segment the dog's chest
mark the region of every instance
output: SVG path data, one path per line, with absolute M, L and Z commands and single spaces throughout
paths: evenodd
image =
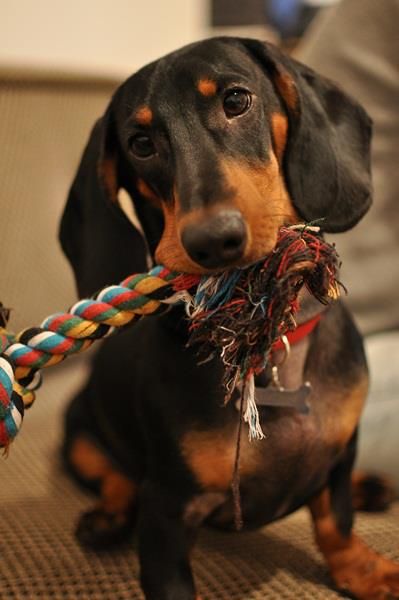
M 301 414 L 293 408 L 260 408 L 260 415 L 265 439 L 249 441 L 247 426 L 243 425 L 240 447 L 239 468 L 242 496 L 248 495 L 256 513 L 256 504 L 269 507 L 272 519 L 280 514 L 289 497 L 293 505 L 302 497 L 304 502 L 321 483 L 323 478 L 348 442 L 356 427 L 363 402 L 367 381 L 362 381 L 346 394 L 327 394 L 321 399 L 320 389 L 309 397 L 310 414 Z M 221 409 L 226 411 L 226 424 L 214 430 L 193 430 L 185 434 L 181 446 L 184 459 L 203 492 L 229 493 L 233 478 L 237 449 L 238 414 L 233 406 Z
M 239 451 L 240 475 L 241 479 L 252 478 L 264 478 L 288 462 L 304 455 L 310 447 L 322 446 L 323 442 L 318 421 L 315 417 L 292 414 L 293 411 L 279 409 L 275 410 L 261 409 L 261 420 L 265 438 L 261 440 L 248 440 L 247 425 L 243 425 Z M 236 422 L 229 421 L 226 426 L 215 430 L 207 431 L 194 430 L 185 435 L 181 446 L 184 458 L 190 469 L 194 474 L 201 487 L 207 490 L 222 491 L 228 490 L 231 484 L 237 450 L 238 434 L 238 412 Z

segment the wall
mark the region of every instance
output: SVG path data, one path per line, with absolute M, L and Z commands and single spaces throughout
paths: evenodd
M 186 43 L 205 36 L 208 16 L 208 0 L 111 0 L 5 0 L 0 1 L 0 65 L 4 67 L 36 68 L 74 73 L 78 71 L 86 74 L 124 77 L 151 60 Z

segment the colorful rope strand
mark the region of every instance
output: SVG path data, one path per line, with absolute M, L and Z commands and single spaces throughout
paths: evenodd
M 318 228 L 302 225 L 281 228 L 275 250 L 267 257 L 245 269 L 233 269 L 219 275 L 205 276 L 182 274 L 170 271 L 162 266 L 156 266 L 147 273 L 132 275 L 119 284 L 106 287 L 89 299 L 80 300 L 66 313 L 58 313 L 46 318 L 40 327 L 31 328 L 13 336 L 6 331 L 7 311 L 0 306 L 0 447 L 7 447 L 17 434 L 22 423 L 25 408 L 30 407 L 34 400 L 34 391 L 40 384 L 40 369 L 59 363 L 69 355 L 82 352 L 92 345 L 95 340 L 108 336 L 116 329 L 130 324 L 145 315 L 158 314 L 168 309 L 169 305 L 184 301 L 190 319 L 191 343 L 200 343 L 209 355 L 218 354 L 222 359 L 225 369 L 224 383 L 228 397 L 239 380 L 244 381 L 265 366 L 273 343 L 294 326 L 293 315 L 297 309 L 297 296 L 303 284 L 321 302 L 327 302 L 340 294 L 336 276 L 339 264 L 335 248 L 318 235 Z M 256 407 L 252 401 L 253 415 L 247 420 L 256 438 Z
M 94 341 L 110 335 L 115 329 L 132 323 L 143 315 L 158 314 L 167 309 L 175 293 L 197 284 L 200 277 L 186 276 L 172 272 L 161 266 L 157 266 L 148 273 L 132 275 L 119 284 L 104 288 L 91 299 L 80 300 L 66 313 L 58 313 L 47 317 L 39 327 L 27 329 L 15 336 L 8 334 L 4 329 L 0 329 L 0 447 L 7 447 L 17 434 L 21 426 L 25 408 L 29 408 L 35 399 L 34 391 L 40 384 L 39 369 L 57 364 L 70 355 L 82 352 L 92 345 Z

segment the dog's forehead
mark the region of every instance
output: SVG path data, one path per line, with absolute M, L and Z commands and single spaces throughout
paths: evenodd
M 219 78 L 229 75 L 249 78 L 253 77 L 256 70 L 254 62 L 249 56 L 243 45 L 236 43 L 216 39 L 214 40 L 208 40 L 191 45 L 170 56 L 170 62 L 166 56 L 164 65 L 168 65 L 168 70 L 174 73 L 177 77 L 181 74 L 191 74 L 194 80 L 200 75 Z
M 250 87 L 262 78 L 262 70 L 250 56 L 242 45 L 216 38 L 192 44 L 165 56 L 144 67 L 126 81 L 123 87 L 124 104 L 130 113 L 140 107 L 145 106 L 152 107 L 159 106 L 162 101 L 169 102 L 177 96 L 192 96 L 196 93 L 201 92 L 205 95 L 218 88 L 230 85 L 242 85 Z M 201 82 L 205 82 L 205 86 L 201 88 Z

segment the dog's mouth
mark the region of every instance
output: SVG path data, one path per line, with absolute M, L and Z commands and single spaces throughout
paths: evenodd
M 221 220 L 205 231 L 199 230 L 194 226 L 188 230 L 184 231 L 180 238 L 180 244 L 181 252 L 172 252 L 168 254 L 157 253 L 157 259 L 172 270 L 199 275 L 210 275 L 214 276 L 239 269 L 241 271 L 250 268 L 269 256 L 275 250 L 281 227 L 288 227 L 293 225 L 292 221 L 272 223 L 267 228 L 264 236 L 254 237 L 250 227 L 243 221 L 231 229 L 223 226 L 224 213 Z
M 190 275 L 196 275 L 215 278 L 229 276 L 230 274 L 252 270 L 270 259 L 272 255 L 278 251 L 279 239 L 281 238 L 282 232 L 291 230 L 296 231 L 305 230 L 315 235 L 319 233 L 320 229 L 318 226 L 313 226 L 302 223 L 284 223 L 276 232 L 276 240 L 271 240 L 263 246 L 264 250 L 258 253 L 250 252 L 246 253 L 238 260 L 227 263 L 229 264 L 205 268 L 199 265 L 197 269 L 189 270 L 176 267 L 172 270 L 184 272 Z M 302 278 L 299 274 L 295 283 L 299 288 L 304 283 Z M 310 266 L 304 261 L 302 266 L 305 270 Z M 298 271 L 302 265 L 297 264 Z M 294 282 L 294 277 L 291 281 Z
M 255 243 L 251 238 L 251 234 L 244 228 L 244 234 L 234 232 L 230 235 L 211 237 L 202 245 L 196 241 L 202 236 L 202 232 L 198 232 L 194 229 L 184 233 L 178 244 L 173 246 L 160 243 L 156 252 L 156 260 L 171 270 L 196 275 L 217 275 L 236 270 L 246 270 L 266 258 L 275 250 L 280 227 L 276 227 L 272 233 Z
M 272 194 L 257 194 L 253 193 L 245 203 L 241 194 L 236 194 L 229 202 L 225 201 L 208 207 L 201 207 L 185 213 L 180 211 L 179 204 L 171 205 L 163 204 L 164 222 L 164 231 L 155 254 L 158 263 L 163 264 L 172 270 L 195 274 L 214 274 L 237 268 L 243 269 L 255 263 L 272 252 L 275 248 L 281 227 L 296 224 L 301 220 L 287 197 L 283 203 L 279 194 L 276 200 Z
M 291 318 L 298 308 L 297 297 L 304 284 L 316 299 L 325 304 L 339 296 L 338 268 L 339 260 L 334 246 L 327 243 L 320 234 L 319 228 L 303 225 L 279 228 L 277 243 L 273 252 L 247 267 L 234 268 L 219 274 L 199 277 L 193 292 L 184 296 L 188 313 L 193 321 L 190 327 L 192 343 L 200 341 L 211 347 L 219 349 L 227 372 L 225 383 L 227 392 L 233 390 L 239 368 L 244 376 L 264 367 L 267 348 L 288 329 L 295 327 L 295 322 Z

